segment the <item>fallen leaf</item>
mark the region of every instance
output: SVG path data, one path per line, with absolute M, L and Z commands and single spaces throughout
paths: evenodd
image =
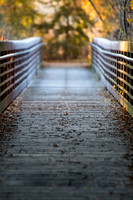
M 7 154 L 8 150 L 7 148 L 5 151 L 5 154 Z
M 68 115 L 68 112 L 66 110 L 65 115 Z
M 57 147 L 59 146 L 55 143 L 54 142 L 53 147 Z

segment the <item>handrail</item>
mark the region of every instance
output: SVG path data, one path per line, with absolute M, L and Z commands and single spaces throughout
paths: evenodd
M 93 43 L 89 43 L 90 46 L 91 44 L 92 50 L 92 64 L 100 76 L 103 82 L 106 87 L 114 96 L 119 102 L 129 113 L 133 118 L 133 43 L 128 42 L 112 41 L 102 38 L 93 38 Z
M 28 84 L 30 80 L 37 71 L 40 65 L 41 59 L 41 48 L 44 44 L 41 38 L 39 37 L 31 37 L 33 38 L 28 38 L 23 40 L 13 41 L 1 41 L 0 44 L 0 112 L 3 112 L 7 107 L 16 97 Z
M 38 44 L 37 46 L 30 48 L 32 49 L 21 51 L 22 52 L 7 54 L 9 55 L 0 56 L 0 60 L 6 59 L 12 57 L 24 54 L 29 53 L 36 50 L 37 49 L 43 46 L 44 44 L 45 43 L 40 43 L 42 44 Z
M 121 58 L 131 62 L 133 62 L 133 58 L 130 58 L 124 55 L 119 54 L 110 52 L 106 50 L 101 50 L 103 49 L 98 46 L 92 43 L 89 43 L 91 46 L 96 48 L 101 52 L 108 55 Z
M 4 51 L 15 50 L 22 50 L 30 48 L 33 46 L 38 45 L 36 44 L 40 43 L 41 39 L 40 37 L 29 37 L 31 38 L 27 38 L 22 40 L 14 40 L 0 41 L 0 51 Z

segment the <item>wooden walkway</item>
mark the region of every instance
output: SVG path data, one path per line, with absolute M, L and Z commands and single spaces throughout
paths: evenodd
M 28 88 L 23 91 L 22 93 L 0 117 L 0 151 L 1 155 L 0 160 L 0 200 L 95 200 L 133 200 L 133 120 L 103 87 L 93 70 L 81 67 L 69 67 L 64 65 L 64 67 L 52 67 L 41 69 L 38 74 L 31 82 Z

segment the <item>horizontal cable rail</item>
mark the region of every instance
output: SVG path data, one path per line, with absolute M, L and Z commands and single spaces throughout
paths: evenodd
M 38 49 L 42 46 L 42 43 L 37 45 L 36 46 L 31 48 L 32 49 L 22 51 L 17 53 L 14 53 L 6 55 L 0 57 L 0 60 L 6 59 L 11 57 L 15 57 L 16 56 L 25 54 L 36 51 Z
M 6 108 L 17 96 L 28 84 L 31 79 L 36 72 L 40 65 L 41 61 L 41 47 L 44 45 L 40 37 L 31 37 L 33 38 L 28 38 L 23 40 L 13 41 L 1 41 L 0 44 L 0 112 L 3 112 Z
M 99 48 L 101 47 L 94 45 L 96 44 L 90 43 L 89 43 L 91 46 L 96 48 L 101 52 L 108 55 L 113 56 L 117 58 L 121 58 L 126 60 L 129 61 L 133 62 L 133 58 L 130 58 L 126 56 L 120 54 L 114 53 L 112 53 L 106 50 L 102 50 L 102 48 Z
M 89 43 L 92 47 L 92 64 L 100 76 L 102 80 L 107 88 L 114 96 L 120 103 L 130 114 L 133 118 L 133 43 L 127 42 L 122 42 L 110 41 L 103 38 L 93 38 L 93 43 Z

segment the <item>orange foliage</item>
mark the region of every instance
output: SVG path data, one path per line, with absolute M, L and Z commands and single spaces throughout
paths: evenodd
M 90 18 L 94 20 L 95 21 L 95 25 L 93 29 L 89 33 L 90 41 L 92 38 L 93 37 L 110 37 L 111 39 L 114 37 L 113 34 L 116 30 L 118 26 L 117 10 L 115 8 L 114 2 L 111 0 L 108 1 L 108 3 L 104 0 L 97 0 L 93 1 L 94 4 L 97 10 L 99 11 L 100 15 L 100 17 L 98 16 L 98 15 L 89 1 L 90 0 L 82 0 L 82 6 L 86 12 L 90 14 Z M 100 20 L 100 18 L 101 16 L 102 20 Z
M 7 41 L 8 39 L 7 40 L 6 36 L 4 29 L 2 32 L 1 30 L 0 37 L 0 41 Z

